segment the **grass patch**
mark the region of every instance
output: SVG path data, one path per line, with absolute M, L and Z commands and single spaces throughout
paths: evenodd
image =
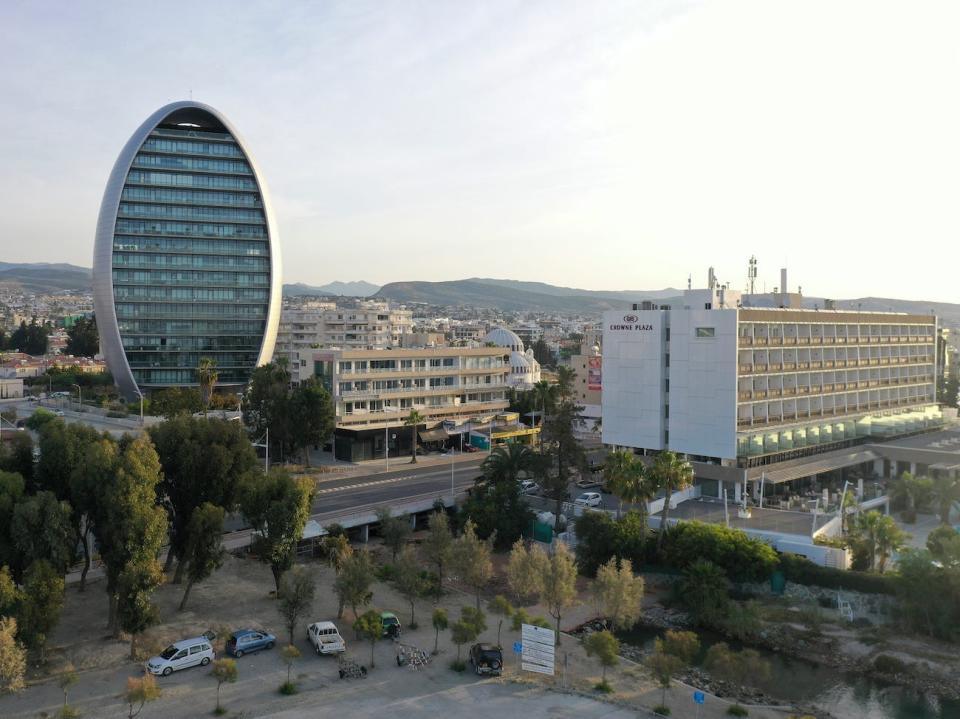
M 224 707 L 220 706 L 220 707 L 215 708 L 212 713 L 216 716 L 221 716 L 227 713 L 227 709 Z
M 298 691 L 296 684 L 292 682 L 285 682 L 279 686 L 278 692 L 282 695 L 288 696 L 295 695 Z
M 614 690 L 612 686 L 606 681 L 601 681 L 594 685 L 594 690 L 603 693 L 612 693 Z
M 738 704 L 733 704 L 726 710 L 726 714 L 730 716 L 741 717 L 745 717 L 749 714 L 748 710 L 744 707 Z
M 454 671 L 463 673 L 466 669 L 466 662 L 461 660 L 455 660 L 450 663 L 450 668 Z
M 653 708 L 653 712 L 658 715 L 665 716 L 670 716 L 671 712 L 670 708 L 664 705 L 658 705 Z

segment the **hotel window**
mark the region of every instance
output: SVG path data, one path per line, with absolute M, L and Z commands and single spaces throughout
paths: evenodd
M 697 327 L 695 331 L 695 336 L 698 338 L 711 338 L 715 337 L 715 327 Z

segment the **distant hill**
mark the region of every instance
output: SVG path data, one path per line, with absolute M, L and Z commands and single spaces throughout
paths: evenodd
M 283 296 L 335 296 L 368 297 L 377 293 L 381 287 L 364 281 L 353 281 L 347 282 L 336 281 L 320 286 L 314 286 L 301 283 L 287 284 L 283 285 Z
M 512 311 L 526 311 L 580 313 L 594 313 L 612 309 L 626 309 L 630 307 L 630 300 L 593 294 L 577 294 L 577 292 L 586 292 L 544 285 L 548 291 L 533 291 L 524 287 L 538 286 L 542 283 L 528 283 L 491 280 L 468 279 L 463 280 L 440 282 L 403 282 L 389 283 L 381 288 L 376 297 L 411 303 L 425 303 L 439 305 L 466 305 Z
M 638 302 L 642 300 L 663 300 L 677 297 L 682 295 L 682 291 L 672 288 L 667 288 L 663 290 L 625 290 L 619 291 L 589 290 L 556 286 L 540 282 L 529 282 L 505 279 L 471 278 L 469 281 L 482 283 L 500 287 L 505 287 L 537 293 L 558 296 L 582 296 L 628 302 Z
M 54 294 L 65 291 L 91 292 L 91 269 L 63 263 L 27 263 L 23 264 L 0 262 L 0 284 L 20 287 L 24 292 L 36 294 Z

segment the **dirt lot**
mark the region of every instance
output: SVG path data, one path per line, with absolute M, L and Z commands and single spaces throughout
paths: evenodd
M 145 658 L 173 641 L 213 628 L 223 638 L 232 628 L 265 627 L 286 642 L 271 593 L 274 584 L 268 567 L 252 558 L 229 557 L 212 578 L 194 587 L 186 612 L 176 611 L 182 592 L 181 586 L 165 585 L 155 595 L 162 623 L 149 631 L 138 642 L 138 654 Z M 124 676 L 136 672 L 138 666 L 129 660 L 129 642 L 111 639 L 105 629 L 107 606 L 103 581 L 92 582 L 84 595 L 71 585 L 61 623 L 50 642 L 49 662 L 44 675 L 56 674 L 71 662 L 82 674 L 75 695 L 86 716 L 120 716 L 101 707 L 106 700 L 115 702 Z M 387 692 L 386 696 L 418 696 L 417 691 L 455 691 L 460 685 L 477 681 L 472 675 L 454 673 L 447 667 L 457 652 L 446 631 L 440 635 L 441 653 L 421 675 L 428 684 L 412 682 L 394 665 L 393 646 L 386 641 L 377 645 L 377 667 L 367 684 L 337 682 L 335 662 L 311 656 L 304 636 L 306 623 L 320 619 L 336 619 L 337 598 L 332 592 L 333 572 L 324 562 L 307 562 L 316 574 L 318 590 L 311 613 L 301 621 L 295 639 L 304 656 L 294 669 L 306 692 L 322 689 L 346 697 L 363 687 L 362 692 Z M 508 664 L 500 683 L 569 692 L 640 711 L 660 703 L 661 692 L 642 667 L 625 660 L 607 674 L 616 692 L 608 697 L 598 696 L 591 687 L 600 680 L 600 668 L 572 637 L 564 637 L 558 652 L 558 677 L 545 677 L 520 671 L 510 648 L 519 637 L 505 625 L 502 640 Z M 267 716 L 298 701 L 279 698 L 273 693 L 284 671 L 274 651 L 245 660 L 241 683 L 224 691 L 237 696 L 250 696 L 244 716 Z M 194 685 L 209 693 L 212 684 L 201 670 L 187 670 L 166 681 L 169 688 L 160 703 L 169 705 L 167 716 L 191 716 L 190 711 L 180 715 L 174 702 L 187 700 Z M 0 699 L 0 715 L 39 716 L 22 711 L 27 706 L 41 708 L 57 694 L 55 684 L 38 673 L 32 678 L 39 683 L 6 708 Z M 404 629 L 403 641 L 429 650 L 433 647 L 434 633 L 429 623 L 433 604 L 425 599 L 416 605 L 419 630 Z M 409 622 L 409 605 L 389 586 L 378 582 L 374 588 L 372 607 L 395 611 L 406 626 Z M 348 607 L 338 624 L 353 657 L 369 665 L 369 644 L 357 642 L 350 627 L 353 620 Z M 675 717 L 693 715 L 692 688 L 676 685 L 666 695 Z M 453 583 L 441 603 L 454 619 L 463 605 L 473 605 L 474 599 Z M 568 609 L 561 626 L 568 630 L 595 614 L 590 601 Z M 709 696 L 701 716 L 720 719 L 729 703 Z M 752 707 L 751 717 L 785 717 L 785 711 Z M 496 641 L 497 618 L 488 615 L 488 629 L 481 639 Z M 87 685 L 98 683 L 109 693 L 84 698 Z M 485 595 L 503 591 L 502 579 L 492 582 Z M 544 607 L 526 607 L 533 614 L 550 617 Z M 589 597 L 585 580 L 582 596 Z M 151 717 L 160 708 L 159 704 L 150 710 Z

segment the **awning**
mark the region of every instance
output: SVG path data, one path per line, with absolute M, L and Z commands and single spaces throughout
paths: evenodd
M 441 427 L 430 430 L 420 431 L 418 434 L 421 442 L 426 442 L 445 441 L 449 436 L 448 432 Z
M 875 460 L 879 456 L 874 452 L 869 450 L 853 451 L 853 452 L 841 450 L 820 455 L 814 455 L 807 458 L 771 465 L 772 468 L 756 467 L 750 469 L 749 480 L 760 480 L 763 475 L 767 483 L 781 483 Z

